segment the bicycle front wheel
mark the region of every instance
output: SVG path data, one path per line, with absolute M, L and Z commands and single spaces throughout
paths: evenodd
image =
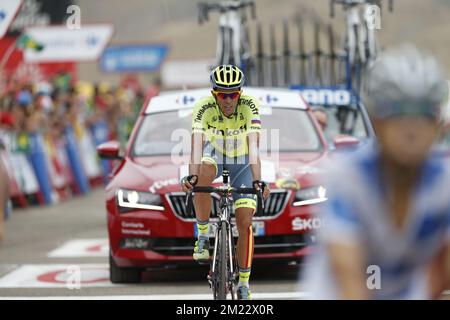
M 218 245 L 219 255 L 218 253 L 217 269 L 219 273 L 218 276 L 218 286 L 217 298 L 220 300 L 226 300 L 228 288 L 228 277 L 227 266 L 228 262 L 227 255 L 228 257 L 227 225 L 225 221 L 222 221 L 219 226 L 219 232 L 217 241 L 219 241 Z

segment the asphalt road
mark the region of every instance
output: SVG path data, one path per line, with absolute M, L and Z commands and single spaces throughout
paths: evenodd
M 187 269 L 163 270 L 152 270 L 145 273 L 142 284 L 126 285 L 112 285 L 108 278 L 107 239 L 106 216 L 104 207 L 103 190 L 97 189 L 86 196 L 74 198 L 52 206 L 15 210 L 5 226 L 6 232 L 5 239 L 0 244 L 0 299 L 10 298 L 59 299 L 179 299 L 211 299 L 211 292 L 206 281 L 207 268 L 199 266 Z M 252 275 L 251 284 L 255 299 L 302 299 L 306 293 L 297 291 L 298 268 L 288 267 L 277 269 L 255 268 Z
M 212 295 L 206 280 L 207 267 L 194 265 L 189 269 L 152 270 L 145 272 L 142 283 L 130 285 L 114 285 L 109 282 L 107 233 L 103 194 L 103 190 L 97 189 L 86 196 L 74 198 L 52 206 L 15 210 L 5 226 L 6 234 L 5 238 L 0 244 L 0 299 L 78 299 L 195 300 L 211 299 Z M 254 266 L 251 279 L 254 300 L 275 299 L 302 299 L 308 296 L 307 292 L 302 291 L 302 284 L 298 282 L 299 267 L 287 267 L 271 268 Z M 442 298 L 447 300 L 450 296 L 450 290 L 446 290 Z

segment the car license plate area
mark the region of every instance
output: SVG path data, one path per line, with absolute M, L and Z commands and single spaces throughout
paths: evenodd
M 252 225 L 253 229 L 253 232 L 254 236 L 264 236 L 265 234 L 265 225 L 264 221 L 253 221 Z M 217 226 L 215 223 L 210 223 L 209 230 L 209 237 L 214 239 Z M 232 232 L 234 237 L 238 237 L 238 231 L 236 225 L 233 225 Z M 197 226 L 196 228 L 196 223 L 193 224 L 194 230 L 194 236 L 197 237 L 198 235 Z

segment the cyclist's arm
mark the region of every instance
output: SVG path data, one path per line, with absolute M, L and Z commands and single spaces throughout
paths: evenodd
M 254 132 L 247 134 L 247 141 L 249 148 L 249 162 L 250 164 L 253 177 L 253 180 L 261 180 L 261 164 L 259 154 L 259 134 L 255 132 Z
M 450 211 L 447 214 L 447 229 L 446 234 L 444 238 L 443 245 L 440 251 L 432 260 L 428 268 L 428 273 L 427 277 L 428 285 L 428 289 L 432 299 L 438 299 L 441 295 L 444 290 L 449 287 L 450 283 Z
M 253 180 L 261 180 L 261 164 L 259 154 L 259 141 L 260 137 L 261 123 L 259 111 L 259 104 L 257 99 L 251 98 L 246 111 L 248 112 L 247 117 L 248 121 L 247 126 L 247 140 L 249 159 L 253 176 Z
M 189 175 L 198 175 L 203 151 L 203 133 L 193 132 L 191 136 L 191 154 L 189 168 Z
M 366 286 L 366 276 L 364 272 L 363 246 L 354 243 L 336 242 L 332 242 L 327 245 L 328 254 L 333 275 L 336 280 L 339 289 L 340 299 L 354 299 L 361 300 L 370 298 L 369 292 Z
M 207 126 L 205 113 L 208 108 L 207 104 L 205 99 L 198 102 L 194 107 L 192 118 L 192 123 L 191 146 L 191 154 L 189 168 L 189 175 L 198 175 L 202 157 L 203 153 L 204 135 L 206 126 Z
M 339 299 L 371 299 L 371 293 L 367 286 L 366 246 L 364 242 L 364 226 L 361 220 L 357 207 L 354 202 L 353 187 L 342 188 L 342 174 L 340 168 L 342 167 L 340 163 L 334 163 L 331 169 L 327 171 L 327 176 L 323 181 L 327 187 L 327 193 L 328 199 L 321 208 L 320 214 L 323 220 L 328 222 L 319 230 L 324 246 L 333 281 L 336 287 Z
M 429 294 L 432 299 L 438 299 L 441 295 L 444 290 L 448 287 L 450 280 L 450 243 L 447 242 L 442 249 L 432 260 L 428 267 L 427 272 L 427 285 Z

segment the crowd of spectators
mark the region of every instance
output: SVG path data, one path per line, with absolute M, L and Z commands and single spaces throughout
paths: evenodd
M 0 149 L 15 152 L 27 152 L 30 147 L 28 137 L 32 134 L 38 133 L 46 140 L 61 140 L 67 127 L 72 128 L 76 138 L 80 137 L 86 132 L 92 131 L 95 124 L 102 120 L 107 129 L 107 140 L 118 140 L 122 145 L 126 143 L 146 97 L 146 93 L 135 77 L 129 76 L 123 78 L 119 85 L 113 86 L 103 82 L 99 83 L 91 83 L 79 81 L 72 81 L 70 74 L 61 73 L 46 81 L 11 81 L 7 85 L 3 85 L 0 94 Z M 9 211 L 7 170 L 0 160 L 0 240 L 3 234 L 3 221 Z M 14 143 L 5 138 L 7 135 L 14 136 Z
M 103 119 L 108 123 L 109 138 L 123 142 L 127 140 L 144 99 L 144 92 L 137 82 L 124 81 L 115 88 L 105 83 L 93 84 L 82 82 L 73 83 L 66 74 L 60 74 L 50 81 L 34 83 L 28 82 L 12 82 L 0 96 L 0 130 L 13 130 L 19 133 L 30 133 L 38 131 L 45 135 L 49 135 L 56 138 L 60 137 L 66 126 L 70 124 L 76 130 L 89 129 L 90 125 L 99 119 Z

